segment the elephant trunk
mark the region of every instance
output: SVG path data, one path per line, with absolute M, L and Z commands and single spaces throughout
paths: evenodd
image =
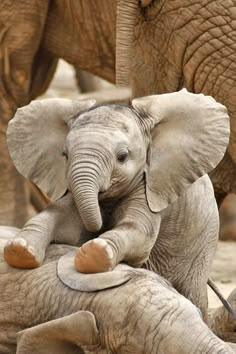
M 99 175 L 98 170 L 93 163 L 87 161 L 83 162 L 80 161 L 75 163 L 71 170 L 71 191 L 74 197 L 75 202 L 79 212 L 86 229 L 91 232 L 96 232 L 100 230 L 102 226 L 102 219 L 99 205 L 98 201 L 99 185 Z
M 133 44 L 134 38 L 134 29 L 139 13 L 139 2 L 136 0 L 132 0 L 128 1 L 124 0 L 119 0 L 117 4 L 117 13 L 116 36 L 116 84 L 120 86 L 129 86 L 129 76 L 131 56 L 132 51 L 131 50 Z

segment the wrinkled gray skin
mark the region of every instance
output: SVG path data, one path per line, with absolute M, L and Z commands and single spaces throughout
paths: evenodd
M 231 132 L 229 145 L 223 160 L 210 176 L 219 201 L 229 192 L 236 192 L 236 170 L 235 166 L 236 158 L 236 88 L 236 40 L 234 34 L 236 30 L 235 13 L 235 2 L 231 0 L 202 1 L 196 0 L 158 0 L 142 1 L 134 0 L 128 1 L 118 0 L 116 51 L 116 82 L 121 84 L 130 85 L 133 91 L 133 97 L 177 91 L 184 87 L 189 91 L 196 93 L 202 93 L 210 95 L 227 107 L 230 116 Z
M 131 268 L 127 270 L 130 280 L 124 284 L 114 288 L 97 292 L 84 293 L 72 290 L 63 284 L 56 275 L 56 267 L 58 258 L 74 248 L 66 245 L 51 245 L 47 251 L 45 261 L 41 267 L 33 270 L 18 270 L 7 265 L 2 257 L 2 248 L 5 241 L 16 233 L 18 229 L 0 227 L 0 235 L 4 235 L 0 240 L 0 287 L 1 291 L 0 306 L 0 354 L 28 354 L 33 352 L 38 354 L 83 353 L 82 348 L 92 353 L 145 353 L 172 354 L 181 353 L 185 354 L 196 353 L 235 353 L 233 349 L 213 334 L 202 320 L 199 310 L 185 298 L 177 293 L 163 278 L 149 271 Z M 112 277 L 112 273 L 104 273 L 104 277 Z M 17 352 L 16 349 L 16 334 L 17 336 Z
M 23 268 L 33 268 L 42 264 L 47 246 L 52 242 L 81 245 L 75 257 L 75 268 L 81 272 L 90 273 L 109 271 L 122 261 L 137 268 L 142 265 L 162 275 L 173 284 L 176 289 L 200 308 L 205 318 L 207 306 L 206 284 L 217 241 L 218 231 L 218 212 L 211 183 L 206 173 L 213 168 L 223 156 L 228 140 L 228 116 L 224 107 L 209 97 L 182 92 L 135 99 L 130 108 L 116 105 L 93 108 L 93 101 L 50 100 L 36 101 L 19 110 L 9 126 L 8 133 L 9 150 L 18 170 L 43 188 L 55 202 L 44 211 L 31 219 L 19 233 L 16 238 L 8 243 L 4 250 L 5 259 L 12 266 Z

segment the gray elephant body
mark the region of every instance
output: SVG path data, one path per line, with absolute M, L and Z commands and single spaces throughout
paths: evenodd
M 156 353 L 160 354 L 169 353 L 201 353 L 205 352 L 224 353 L 234 353 L 229 347 L 212 333 L 202 320 L 199 311 L 189 301 L 179 294 L 162 278 L 147 270 L 135 269 L 130 268 L 127 272 L 129 279 L 126 283 L 115 288 L 89 293 L 71 290 L 60 281 L 56 273 L 56 268 L 59 257 L 76 248 L 65 245 L 51 245 L 47 251 L 45 261 L 41 267 L 31 270 L 20 270 L 7 266 L 0 254 L 0 287 L 1 291 L 0 308 L 0 354 L 27 354 L 33 352 L 48 354 L 57 353 L 81 353 L 79 345 L 88 352 L 97 353 Z M 14 236 L 17 230 L 11 230 L 1 227 L 0 234 L 10 237 Z M 6 241 L 0 237 L 0 250 Z M 104 273 L 104 277 L 112 275 L 111 273 Z M 16 335 L 18 345 L 16 350 Z
M 9 151 L 20 172 L 30 178 L 48 193 L 53 200 L 60 199 L 30 220 L 19 233 L 16 238 L 8 243 L 4 250 L 5 259 L 12 266 L 24 268 L 33 268 L 42 264 L 47 246 L 52 242 L 80 245 L 75 260 L 75 266 L 78 271 L 85 273 L 92 273 L 109 271 L 122 261 L 139 268 L 146 262 L 146 267 L 158 272 L 171 282 L 179 291 L 201 309 L 206 317 L 207 301 L 206 286 L 210 266 L 215 250 L 218 232 L 218 214 L 211 183 L 206 173 L 211 170 L 223 155 L 228 141 L 228 118 L 225 108 L 210 97 L 191 94 L 186 91 L 171 94 L 146 97 L 134 100 L 131 107 L 115 106 L 93 107 L 94 102 L 88 101 L 51 100 L 37 101 L 19 110 L 9 126 L 8 133 Z M 45 125 L 45 118 L 50 126 Z M 203 125 L 203 120 L 209 124 Z

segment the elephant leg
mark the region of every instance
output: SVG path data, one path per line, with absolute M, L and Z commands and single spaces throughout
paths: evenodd
M 143 183 L 135 193 L 126 198 L 116 209 L 114 217 L 114 225 L 113 229 L 101 234 L 98 238 L 91 240 L 84 244 L 79 249 L 75 258 L 75 266 L 77 270 L 83 273 L 91 273 L 102 272 L 111 270 L 119 263 L 123 261 L 134 267 L 139 267 L 146 261 L 156 240 L 160 225 L 160 215 L 151 213 L 146 201 Z
M 28 211 L 30 198 L 29 193 L 28 184 L 25 180 L 16 170 L 12 162 L 8 152 L 5 133 L 7 129 L 7 125 L 9 121 L 13 116 L 17 108 L 27 104 L 32 97 L 31 91 L 35 91 L 32 76 L 36 74 L 37 56 L 36 54 L 39 47 L 48 11 L 48 5 L 49 1 L 42 2 L 34 1 L 25 1 L 22 3 L 10 0 L 9 1 L 0 3 L 0 11 L 1 15 L 0 24 L 0 132 L 1 136 L 0 143 L 0 169 L 1 173 L 0 184 L 0 223 L 3 225 L 12 225 L 22 227 L 28 218 Z
M 231 156 L 230 156 L 228 151 L 227 150 L 224 156 L 224 157 L 218 165 L 209 175 L 213 183 L 217 198 L 217 201 L 221 199 L 229 193 L 231 192 L 236 193 L 236 173 L 235 162 L 233 161 Z
M 27 222 L 23 229 L 11 240 L 4 246 L 4 257 L 9 265 L 20 268 L 35 268 L 41 265 L 44 259 L 46 250 L 48 246 L 52 241 L 74 245 L 78 243 L 82 229 L 82 222 L 78 216 L 77 210 L 74 204 L 73 199 L 69 193 L 58 201 L 50 206 Z
M 196 47 L 192 53 L 190 49 L 184 52 L 186 56 L 184 60 L 185 64 L 183 70 L 185 86 L 190 92 L 201 93 L 212 96 L 217 101 L 225 105 L 227 109 L 230 119 L 230 135 L 229 144 L 224 157 L 218 165 L 210 174 L 211 179 L 213 183 L 215 191 L 222 193 L 236 192 L 236 111 L 236 89 L 235 85 L 236 79 L 236 64 L 235 39 L 232 46 L 230 37 L 224 35 L 231 30 L 233 34 L 236 28 L 234 21 L 228 21 L 227 18 L 233 18 L 233 8 L 226 6 L 222 6 L 222 12 L 221 17 L 228 29 L 225 33 L 225 26 L 216 26 L 215 29 L 222 32 L 219 36 L 217 45 L 221 47 L 216 52 L 210 44 L 213 38 L 206 40 L 205 36 L 198 37 L 199 42 L 194 40 L 191 43 L 199 44 L 199 48 Z M 215 9 L 212 5 L 209 11 L 213 16 Z M 209 33 L 205 28 L 202 33 Z M 211 21 L 207 22 L 210 26 Z
M 205 175 L 192 185 L 185 195 L 184 195 L 162 212 L 162 221 L 159 234 L 156 243 L 151 252 L 150 258 L 146 264 L 146 268 L 154 271 L 161 275 L 166 279 L 171 282 L 175 289 L 191 301 L 201 310 L 205 320 L 207 320 L 207 282 L 209 275 L 211 266 L 216 249 L 218 240 L 219 224 L 218 209 L 216 203 L 212 186 L 208 176 Z
M 236 195 L 230 192 L 224 200 L 219 211 L 220 217 L 220 228 L 219 239 L 223 241 L 230 241 L 228 240 L 235 241 L 236 239 Z
M 227 195 L 226 193 L 222 192 L 217 192 L 216 190 L 215 195 L 216 200 L 219 210 L 224 200 Z
M 43 94 L 46 91 L 50 84 L 56 70 L 58 62 L 58 58 L 55 57 L 43 47 L 40 47 L 34 59 L 33 67 L 31 77 L 32 75 L 32 79 L 30 91 L 30 100 L 32 100 Z

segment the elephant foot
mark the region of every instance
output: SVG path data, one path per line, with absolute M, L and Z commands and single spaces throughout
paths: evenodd
M 12 266 L 14 267 L 21 268 L 37 268 L 40 264 L 40 263 L 37 259 L 36 255 L 36 251 L 33 246 L 28 245 L 27 241 L 23 238 L 15 238 L 10 241 L 5 245 L 4 250 L 4 257 L 7 263 Z
M 76 270 L 82 273 L 96 273 L 109 271 L 113 269 L 114 265 L 113 252 L 111 247 L 106 241 L 102 239 L 97 238 L 83 244 L 78 250 L 75 258 L 74 263 Z

